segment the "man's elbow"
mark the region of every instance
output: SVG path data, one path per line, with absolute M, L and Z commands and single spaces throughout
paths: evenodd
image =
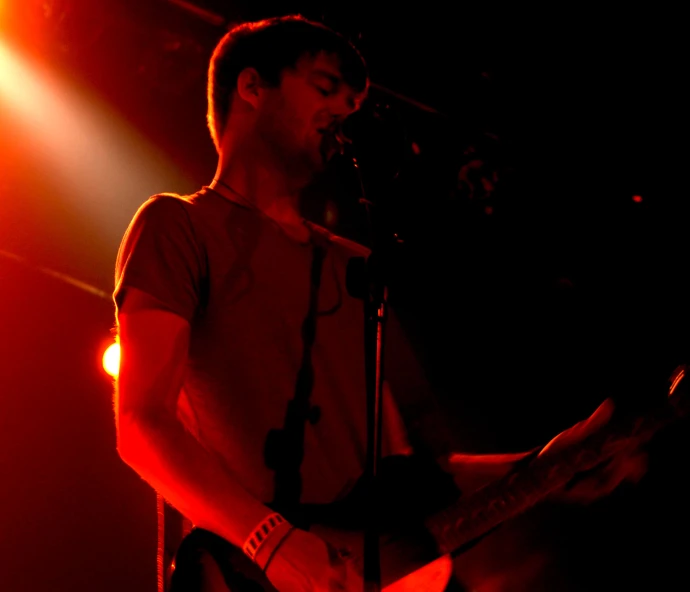
M 135 430 L 140 429 L 136 427 L 137 419 L 133 413 L 128 413 L 118 412 L 116 426 L 117 428 L 116 433 L 117 451 L 120 457 L 126 464 L 131 465 L 131 459 L 136 453 L 138 446 L 134 445 L 135 438 Z
M 141 465 L 155 450 L 155 442 L 159 439 L 156 434 L 160 432 L 162 420 L 154 418 L 151 414 L 131 411 L 125 412 L 120 411 L 117 418 L 117 450 L 120 457 L 124 462 L 135 469 Z

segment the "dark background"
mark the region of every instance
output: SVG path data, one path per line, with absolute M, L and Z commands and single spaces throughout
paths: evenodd
M 136 208 L 153 192 L 193 190 L 213 178 L 216 157 L 205 126 L 205 69 L 212 49 L 230 23 L 295 12 L 329 24 L 355 41 L 369 62 L 374 88 L 359 120 L 360 162 L 370 196 L 402 239 L 391 283 L 391 296 L 445 408 L 460 450 L 475 452 L 517 451 L 536 446 L 591 412 L 608 395 L 624 409 L 643 409 L 663 399 L 672 369 L 688 359 L 686 120 L 680 85 L 685 81 L 687 48 L 680 13 L 645 4 L 623 10 L 570 7 L 531 9 L 427 2 L 407 8 L 404 4 L 196 1 L 202 15 L 165 0 L 14 1 L 0 11 L 0 35 L 66 83 L 110 106 L 112 122 L 132 129 L 164 155 L 149 180 L 125 184 L 132 169 L 113 154 L 114 175 L 74 193 L 50 174 L 28 131 L 24 133 L 0 98 L 0 251 L 0 451 L 0 565 L 11 590 L 151 590 L 155 584 L 155 495 L 116 457 L 109 378 L 99 368 L 101 353 L 111 338 L 112 306 L 107 299 L 118 242 Z M 495 553 L 509 558 L 521 546 L 549 555 L 549 568 L 532 590 L 636 590 L 685 588 L 688 426 L 681 424 L 662 434 L 650 445 L 650 469 L 644 480 L 588 507 L 544 506 L 518 523 L 531 534 L 498 544 Z M 309 192 L 316 200 L 309 213 L 319 219 L 323 202 L 336 214 L 333 230 L 366 242 L 366 226 L 351 168 L 340 160 Z M 69 275 L 107 293 L 102 298 L 40 271 L 39 267 Z M 472 161 L 481 163 L 473 191 L 457 177 Z M 87 177 L 100 170 L 87 157 L 73 169 Z M 93 136 L 93 153 L 109 154 L 110 145 Z M 482 189 L 481 176 L 492 182 L 493 190 Z

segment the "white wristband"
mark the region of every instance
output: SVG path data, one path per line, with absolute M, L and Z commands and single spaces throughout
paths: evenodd
M 259 549 L 267 539 L 272 531 L 282 524 L 287 522 L 279 513 L 273 513 L 265 518 L 252 532 L 243 545 L 243 551 L 253 562 Z

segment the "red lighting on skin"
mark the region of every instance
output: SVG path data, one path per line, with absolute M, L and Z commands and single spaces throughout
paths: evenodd
M 643 200 L 642 196 L 640 195 L 634 195 L 632 198 L 635 203 L 641 203 Z

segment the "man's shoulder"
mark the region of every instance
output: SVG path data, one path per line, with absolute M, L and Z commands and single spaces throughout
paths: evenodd
M 196 217 L 201 216 L 208 212 L 209 216 L 214 216 L 215 202 L 220 200 L 214 200 L 212 195 L 202 189 L 194 193 L 188 194 L 179 194 L 171 192 L 158 193 L 151 196 L 138 207 L 135 218 L 157 219 L 155 220 L 185 218 L 193 222 Z
M 150 209 L 158 211 L 164 211 L 185 209 L 198 203 L 201 192 L 185 195 L 169 192 L 155 194 L 151 196 L 141 205 L 139 209 Z
M 184 215 L 184 211 L 192 202 L 193 196 L 181 195 L 173 193 L 159 193 L 151 196 L 139 206 L 135 215 L 134 219 L 158 219 Z

